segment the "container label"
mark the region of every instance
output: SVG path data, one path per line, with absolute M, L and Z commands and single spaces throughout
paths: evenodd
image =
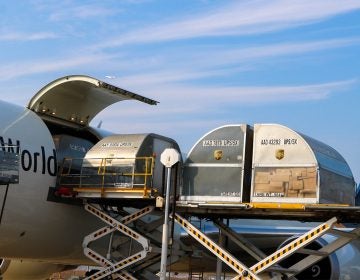
M 254 197 L 283 197 L 285 196 L 284 193 L 268 192 L 255 192 L 254 195 Z
M 221 196 L 230 197 L 240 197 L 240 192 L 221 192 Z
M 126 147 L 130 147 L 132 146 L 132 142 L 111 142 L 113 143 L 109 142 L 111 143 L 104 143 L 100 146 L 103 148 L 115 148 Z
M 88 152 L 87 151 L 87 149 L 85 147 L 75 144 L 70 143 L 69 146 L 71 150 L 78 151 L 84 153 Z
M 232 139 L 219 139 L 217 140 L 203 140 L 202 144 L 204 148 L 205 147 L 233 147 L 240 146 L 240 140 Z
M 265 146 L 270 145 L 270 146 L 283 145 L 297 145 L 298 143 L 298 139 L 294 138 L 277 139 L 273 138 L 265 139 L 265 138 L 260 140 L 261 145 Z

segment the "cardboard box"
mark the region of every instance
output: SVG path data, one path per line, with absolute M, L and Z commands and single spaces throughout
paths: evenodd
M 287 194 L 287 197 L 298 197 L 299 193 L 298 191 L 290 190 L 289 190 Z
M 269 176 L 270 172 L 258 171 L 256 171 L 255 176 L 255 177 L 258 176 Z
M 292 169 L 290 168 L 278 168 L 276 169 L 275 170 L 275 174 L 280 175 L 285 175 L 290 176 L 292 172 Z
M 271 191 L 271 187 L 270 184 L 256 183 L 254 188 L 254 192 L 269 192 Z
M 309 193 L 305 193 L 303 194 L 304 198 L 316 198 L 316 192 L 307 192 Z
M 293 168 L 292 171 L 292 175 L 295 177 L 302 177 L 304 173 L 306 176 L 307 170 L 304 168 Z
M 293 182 L 292 180 L 291 190 L 300 190 L 304 189 L 304 185 L 303 180 L 294 180 Z
M 285 174 L 286 175 L 280 174 L 274 174 L 276 175 L 271 175 L 270 177 L 270 181 L 273 182 L 288 182 L 290 177 L 289 175 Z
M 315 169 L 313 168 L 312 168 L 308 170 L 307 175 L 308 178 L 312 178 L 317 176 L 317 173 Z
M 270 182 L 269 176 L 270 177 L 268 172 L 256 172 L 255 177 L 255 183 L 266 184 Z
M 278 182 L 270 182 L 269 185 L 271 187 L 276 187 L 274 188 L 279 187 L 284 187 L 284 185 L 282 181 Z
M 303 180 L 304 184 L 304 188 L 307 189 L 313 189 L 315 190 L 317 186 L 317 182 L 316 177 L 312 177 L 314 178 L 304 178 Z
M 284 187 L 282 186 L 272 186 L 270 190 L 270 192 L 277 193 L 284 193 Z
M 278 193 L 283 193 L 284 191 L 284 187 L 281 182 L 280 184 L 274 181 L 274 183 L 266 184 L 256 184 L 254 190 L 255 193 L 261 193 L 259 192 L 269 193 L 273 192 Z

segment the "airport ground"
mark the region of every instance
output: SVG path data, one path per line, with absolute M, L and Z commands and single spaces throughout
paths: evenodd
M 87 269 L 83 267 L 80 268 L 75 270 L 64 271 L 66 272 L 57 273 L 53 274 L 50 278 L 50 280 L 79 280 L 85 277 L 85 272 L 86 274 Z M 216 276 L 213 274 L 201 273 L 190 276 L 189 273 L 171 273 L 169 280 L 189 280 L 191 279 L 194 280 L 216 280 Z M 221 275 L 221 280 L 225 280 L 232 279 L 235 275 L 228 273 Z

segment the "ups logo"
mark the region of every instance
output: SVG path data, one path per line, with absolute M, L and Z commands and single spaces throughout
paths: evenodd
M 276 159 L 280 160 L 284 158 L 285 154 L 284 149 L 278 149 L 275 151 L 275 155 Z
M 222 159 L 223 155 L 223 151 L 221 150 L 215 150 L 214 152 L 214 156 L 215 160 L 219 160 Z

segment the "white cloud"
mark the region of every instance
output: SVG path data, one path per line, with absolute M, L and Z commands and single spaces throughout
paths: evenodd
M 240 48 L 242 47 L 225 47 L 211 48 L 207 50 L 193 50 L 192 53 L 179 51 L 178 53 L 163 53 L 163 56 L 158 63 L 152 63 L 145 59 L 140 59 L 136 64 L 136 68 L 142 69 L 138 74 L 124 75 L 112 80 L 112 82 L 118 82 L 128 87 L 150 86 L 164 84 L 195 80 L 203 78 L 220 77 L 242 72 L 255 70 L 258 62 L 263 63 L 267 59 L 278 58 L 284 56 L 296 55 L 297 59 L 304 60 L 299 55 L 331 49 L 346 47 L 360 44 L 360 38 L 340 38 L 342 39 L 323 40 L 308 42 L 299 42 L 265 45 L 258 47 Z M 134 66 L 134 62 L 132 59 L 128 66 L 122 61 L 124 69 Z M 166 65 L 163 64 L 166 60 Z
M 33 41 L 44 40 L 53 39 L 58 37 L 57 35 L 51 32 L 41 32 L 35 33 L 15 32 L 3 32 L 0 36 L 0 41 Z
M 216 77 L 228 75 L 230 71 L 233 71 L 233 69 L 227 70 L 228 69 L 222 70 L 209 70 L 199 69 L 202 65 L 194 65 L 193 69 L 189 70 L 176 68 L 177 69 L 170 69 L 154 70 L 149 73 L 129 75 L 117 78 L 113 78 L 112 82 L 117 82 L 124 86 L 129 87 L 140 87 L 145 86 L 147 87 L 152 86 L 165 85 L 171 83 L 175 83 L 181 81 L 189 81 L 204 78 Z M 250 69 L 245 67 L 241 69 L 237 67 L 236 71 L 244 71 Z
M 85 53 L 81 56 L 75 55 L 70 55 L 48 60 L 24 61 L 0 65 L 0 70 L 1 80 L 5 80 L 21 76 L 65 69 L 72 67 L 87 65 L 98 61 L 102 61 L 101 65 L 107 64 L 109 68 L 115 57 L 121 58 L 121 63 L 115 63 L 117 69 L 121 68 L 125 70 L 130 68 L 145 69 L 137 74 L 125 75 L 112 80 L 111 82 L 118 82 L 128 87 L 136 87 L 144 85 L 148 86 L 152 85 L 167 84 L 172 82 L 189 81 L 204 78 L 225 76 L 234 73 L 254 70 L 256 62 L 269 58 L 314 52 L 329 49 L 339 48 L 354 45 L 360 44 L 360 38 L 344 38 L 338 39 L 309 42 L 299 42 L 268 45 L 258 47 L 238 48 L 219 47 L 215 49 L 211 48 L 208 50 L 195 50 L 191 53 L 185 52 L 186 53 L 169 54 L 163 53 L 162 57 L 158 57 L 157 62 L 152 62 L 147 59 L 139 59 L 137 62 L 131 59 L 127 62 L 127 57 L 122 54 L 97 54 Z M 47 33 L 27 34 L 16 33 L 0 35 L 0 41 L 5 40 L 37 40 L 49 38 L 55 38 L 55 34 Z M 251 61 L 252 66 L 248 66 Z M 176 66 L 173 64 L 176 60 Z
M 99 63 L 107 59 L 110 59 L 110 56 L 106 55 L 94 55 L 88 54 L 88 55 L 68 57 L 65 57 L 54 59 L 45 60 L 27 61 L 16 62 L 5 65 L 0 66 L 0 80 L 7 80 L 23 76 L 48 72 L 65 70 L 69 71 L 69 69 L 87 65 L 91 65 L 95 63 Z
M 292 102 L 315 100 L 321 100 L 329 97 L 329 95 L 347 91 L 359 82 L 354 78 L 352 80 L 347 80 L 316 84 L 297 85 L 291 86 L 239 86 L 235 87 L 213 86 L 199 86 L 165 85 L 149 87 L 147 86 L 139 87 L 137 91 L 141 94 L 145 92 L 147 97 L 160 101 L 160 104 L 155 107 L 136 103 L 122 103 L 115 106 L 110 115 L 116 116 L 121 109 L 121 114 L 142 117 L 147 117 L 162 118 L 167 115 L 176 114 L 196 114 L 210 111 L 214 108 L 222 109 L 230 106 L 267 103 Z
M 250 60 L 268 58 L 281 56 L 307 53 L 330 49 L 338 48 L 360 44 L 360 38 L 341 38 L 337 39 L 302 42 L 285 43 L 279 44 L 268 45 L 257 47 L 245 48 L 241 48 L 234 50 L 226 51 L 226 50 L 217 55 L 214 53 L 211 57 L 214 61 L 214 57 L 223 63 L 227 63 L 237 61 L 246 61 Z
M 185 19 L 169 22 L 165 22 L 138 30 L 136 30 L 120 36 L 121 39 L 105 41 L 96 47 L 113 47 L 125 44 L 134 43 L 145 43 L 165 41 L 212 36 L 235 35 L 242 35 L 255 34 L 276 31 L 321 21 L 334 16 L 354 10 L 360 9 L 360 2 L 356 0 L 337 1 L 317 0 L 319 1 L 305 0 L 296 0 L 292 1 L 278 0 L 260 0 L 256 1 L 237 1 L 221 9 L 214 11 L 205 11 L 204 14 L 197 14 Z
M 88 19 L 96 17 L 104 17 L 112 15 L 117 13 L 117 9 L 112 9 L 103 7 L 99 5 L 91 4 L 93 5 L 81 5 L 77 6 L 73 3 L 70 5 L 63 5 L 57 9 L 57 11 L 50 14 L 49 19 L 53 21 L 62 21 L 72 19 L 70 20 L 77 19 Z

